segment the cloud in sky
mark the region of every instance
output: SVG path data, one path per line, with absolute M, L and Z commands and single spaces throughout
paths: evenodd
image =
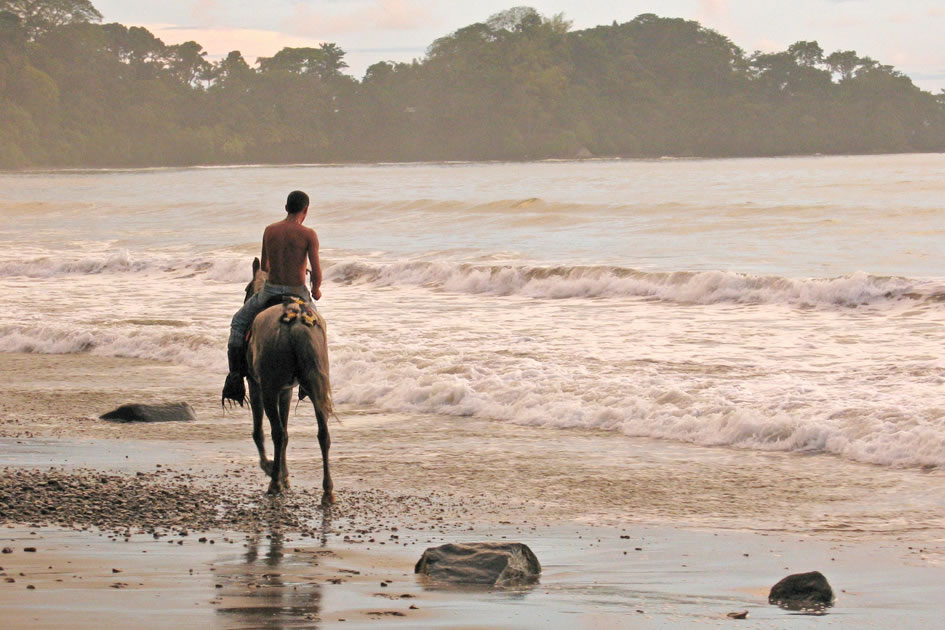
M 817 17 L 808 19 L 806 22 L 807 27 L 813 30 L 818 30 L 828 32 L 854 31 L 861 28 L 868 28 L 871 24 L 865 17 L 845 15 L 843 16 L 833 16 L 826 18 Z
M 917 18 L 912 12 L 908 11 L 901 11 L 890 14 L 887 19 L 891 22 L 905 25 L 910 24 Z
M 783 51 L 784 47 L 779 43 L 767 38 L 760 38 L 755 41 L 753 50 L 757 50 L 766 53 L 771 53 Z
M 205 26 L 220 22 L 220 7 L 217 0 L 195 0 L 191 10 L 193 17 L 197 23 Z
M 697 15 L 707 19 L 717 19 L 726 17 L 729 13 L 728 0 L 699 0 L 698 5 Z
M 373 31 L 409 31 L 429 28 L 436 20 L 431 9 L 425 5 L 414 0 L 375 0 L 369 3 L 360 3 L 355 8 L 344 11 L 314 10 L 306 3 L 296 3 L 292 8 L 292 12 L 282 23 L 282 27 L 287 31 L 297 35 L 314 36 L 322 38 L 330 38 L 347 33 Z
M 225 56 L 230 51 L 239 50 L 248 63 L 253 64 L 258 57 L 268 57 L 273 55 L 284 47 L 317 47 L 323 40 L 307 37 L 294 36 L 279 32 L 259 29 L 235 28 L 207 28 L 196 26 L 182 26 L 170 24 L 141 24 L 166 44 L 171 45 L 193 40 L 202 45 L 208 52 L 210 57 L 217 58 Z

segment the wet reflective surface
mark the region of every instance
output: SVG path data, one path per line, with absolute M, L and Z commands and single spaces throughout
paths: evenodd
M 323 594 L 317 571 L 319 553 L 286 553 L 282 534 L 271 534 L 264 537 L 248 540 L 245 554 L 231 562 L 219 562 L 215 564 L 215 587 L 220 592 L 214 603 L 223 628 L 260 628 L 271 629 L 309 627 L 319 620 Z

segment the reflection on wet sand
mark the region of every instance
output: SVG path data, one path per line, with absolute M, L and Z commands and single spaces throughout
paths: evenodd
M 276 629 L 302 627 L 310 628 L 319 621 L 323 594 L 316 569 L 320 553 L 296 549 L 286 553 L 282 534 L 274 532 L 262 538 L 248 539 L 245 553 L 229 562 L 225 561 L 215 564 L 216 585 L 219 594 L 215 601 L 220 628 L 245 628 Z

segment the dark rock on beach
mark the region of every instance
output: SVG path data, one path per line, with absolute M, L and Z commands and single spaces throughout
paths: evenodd
M 818 571 L 812 572 L 789 575 L 772 587 L 769 596 L 769 603 L 792 610 L 811 609 L 821 609 L 834 605 L 834 593 L 826 578 Z
M 100 416 L 101 419 L 119 422 L 160 422 L 193 421 L 197 419 L 193 408 L 185 402 L 150 405 L 146 404 L 125 404 Z
M 448 544 L 426 550 L 415 567 L 415 573 L 422 573 L 437 581 L 455 583 L 511 586 L 531 584 L 537 581 L 541 572 L 540 562 L 529 547 L 521 543 L 467 543 L 465 544 Z

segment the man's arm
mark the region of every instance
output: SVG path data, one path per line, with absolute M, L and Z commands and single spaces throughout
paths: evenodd
M 313 229 L 311 232 L 308 253 L 309 261 L 311 268 L 312 296 L 314 300 L 320 299 L 321 295 L 320 286 L 322 282 L 322 272 L 319 257 L 319 243 L 317 235 Z
M 268 232 L 268 227 L 264 232 L 263 238 L 260 258 L 261 264 L 261 270 L 267 273 L 269 272 L 269 259 L 267 250 L 266 245 L 266 232 Z

